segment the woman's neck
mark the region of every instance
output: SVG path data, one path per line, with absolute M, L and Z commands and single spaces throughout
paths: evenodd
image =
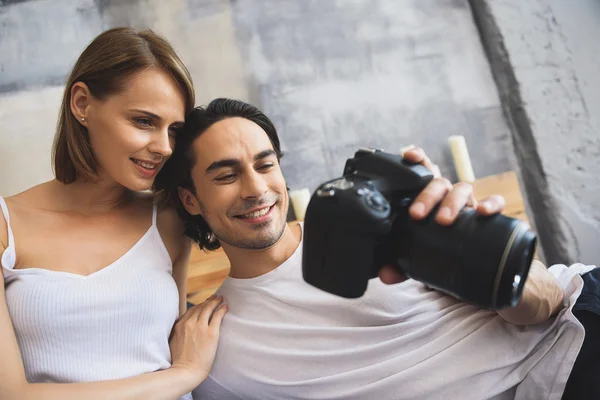
M 51 183 L 51 188 L 57 199 L 57 207 L 62 211 L 90 215 L 107 213 L 127 203 L 133 198 L 134 192 L 133 192 L 114 182 L 111 183 L 104 181 L 98 183 L 86 182 L 82 180 L 78 180 L 70 184 L 64 184 L 54 179 Z

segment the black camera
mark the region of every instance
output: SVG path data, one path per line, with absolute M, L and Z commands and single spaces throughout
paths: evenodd
M 417 221 L 409 217 L 408 208 L 416 197 L 433 178 L 432 173 L 421 165 L 407 162 L 400 156 L 373 149 L 358 150 L 352 158 L 347 160 L 342 177 L 321 184 L 313 194 L 306 211 L 304 226 L 303 277 L 306 282 L 325 291 L 347 298 L 361 297 L 366 290 L 369 279 L 377 276 L 382 265 L 393 265 L 406 276 L 479 307 L 493 309 L 515 306 L 519 301 L 535 251 L 536 237 L 524 222 L 500 214 L 486 217 L 478 216 L 473 209 L 464 209 L 452 225 L 444 227 L 434 221 L 437 208 L 425 220 Z

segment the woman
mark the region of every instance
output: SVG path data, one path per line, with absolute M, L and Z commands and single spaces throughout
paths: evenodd
M 192 81 L 188 71 L 170 45 L 152 32 L 121 28 L 103 32 L 82 53 L 68 78 L 61 107 L 53 155 L 55 179 L 0 201 L 0 249 L 4 285 L 0 285 L 0 399 L 159 399 L 190 398 L 188 393 L 206 378 L 214 359 L 221 321 L 226 310 L 220 299 L 212 299 L 187 311 L 176 324 L 170 341 L 173 325 L 185 309 L 185 280 L 191 243 L 182 234 L 183 226 L 173 209 L 157 209 L 151 194 L 142 192 L 151 188 L 154 178 L 172 152 L 177 131 L 194 105 Z

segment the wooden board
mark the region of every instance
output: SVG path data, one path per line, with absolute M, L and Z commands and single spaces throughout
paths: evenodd
M 504 197 L 506 204 L 503 214 L 526 220 L 525 209 L 523 198 L 515 171 L 509 171 L 498 175 L 494 175 L 479 179 L 473 182 L 473 187 L 475 198 L 479 201 L 493 194 L 499 194 Z

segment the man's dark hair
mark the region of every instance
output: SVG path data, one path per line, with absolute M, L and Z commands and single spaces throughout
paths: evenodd
M 153 189 L 161 201 L 173 205 L 184 222 L 185 234 L 196 242 L 201 249 L 216 250 L 221 246 L 217 238 L 211 238 L 212 231 L 202 216 L 189 214 L 182 204 L 178 194 L 179 187 L 186 188 L 196 195 L 196 189 L 191 174 L 196 161 L 192 145 L 195 140 L 215 123 L 228 118 L 239 117 L 247 119 L 259 125 L 266 133 L 279 160 L 282 156 L 278 135 L 275 127 L 269 118 L 261 111 L 257 107 L 239 100 L 219 98 L 210 102 L 207 106 L 197 107 L 186 117 L 185 125 L 177 135 L 176 144 L 173 154 L 160 171 L 153 185 Z

